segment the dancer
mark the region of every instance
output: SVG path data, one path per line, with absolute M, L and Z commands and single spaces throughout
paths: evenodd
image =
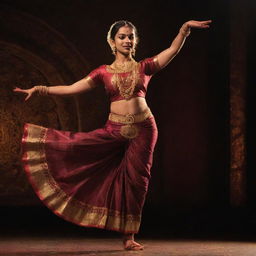
M 48 86 L 38 85 L 30 89 L 14 88 L 15 92 L 26 93 L 26 101 L 35 93 L 42 95 L 72 95 L 86 92 L 97 86 L 103 85 L 111 101 L 109 118 L 104 127 L 88 132 L 77 132 L 61 131 L 32 124 L 25 124 L 22 144 L 24 168 L 35 191 L 44 204 L 56 214 L 66 220 L 82 226 L 102 228 L 117 231 L 123 233 L 123 245 L 125 250 L 142 250 L 144 246 L 134 241 L 134 234 L 138 233 L 141 220 L 141 213 L 148 187 L 154 147 L 157 140 L 157 127 L 153 116 L 147 105 L 145 98 L 148 84 L 151 76 L 167 65 L 179 52 L 192 28 L 208 28 L 211 21 L 189 21 L 183 24 L 178 34 L 169 47 L 157 55 L 138 62 L 133 59 L 138 41 L 138 36 L 136 28 L 131 22 L 121 20 L 116 22 L 111 26 L 107 36 L 107 40 L 115 57 L 114 62 L 110 65 L 102 65 L 94 70 L 81 80 L 71 85 Z

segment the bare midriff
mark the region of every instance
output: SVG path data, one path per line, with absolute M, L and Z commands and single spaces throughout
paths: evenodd
M 123 100 L 115 101 L 111 103 L 110 108 L 111 113 L 113 113 L 121 115 L 125 115 L 130 114 L 135 115 L 133 114 L 138 114 L 145 111 L 148 107 L 145 98 L 141 97 L 134 97 L 128 100 Z

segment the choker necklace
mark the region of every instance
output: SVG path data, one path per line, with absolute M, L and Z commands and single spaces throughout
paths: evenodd
M 112 71 L 114 73 L 122 73 L 129 72 L 133 70 L 137 64 L 137 62 L 133 59 L 129 60 L 131 61 L 126 61 L 122 63 L 119 63 L 115 62 L 111 65 L 109 67 Z

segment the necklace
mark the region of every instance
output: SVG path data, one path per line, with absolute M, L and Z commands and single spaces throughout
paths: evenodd
M 133 59 L 129 61 L 125 61 L 124 63 L 119 63 L 115 62 L 111 65 L 114 71 L 118 73 L 123 73 L 132 71 L 137 62 Z
M 111 68 L 113 71 L 112 82 L 119 90 L 121 96 L 127 100 L 131 98 L 133 94 L 134 90 L 139 78 L 139 74 L 138 70 L 139 68 L 139 64 L 134 60 L 130 60 L 132 61 L 128 61 L 123 64 L 118 64 L 115 62 L 113 63 Z M 119 74 L 122 73 L 128 73 L 129 71 L 129 74 Z

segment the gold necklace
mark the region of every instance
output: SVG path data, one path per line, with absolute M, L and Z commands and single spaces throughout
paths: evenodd
M 131 98 L 133 94 L 136 85 L 139 79 L 139 73 L 138 71 L 139 65 L 136 61 L 132 60 L 133 61 L 126 62 L 122 64 L 113 63 L 112 67 L 113 71 L 112 82 L 119 90 L 121 96 L 127 100 Z M 128 73 L 126 72 L 131 72 L 127 75 L 123 74 L 118 74 L 121 73 Z
M 123 73 L 132 71 L 137 62 L 133 59 L 129 60 L 131 61 L 126 61 L 123 63 L 122 64 L 120 63 L 115 62 L 111 65 L 114 71 L 119 73 Z

